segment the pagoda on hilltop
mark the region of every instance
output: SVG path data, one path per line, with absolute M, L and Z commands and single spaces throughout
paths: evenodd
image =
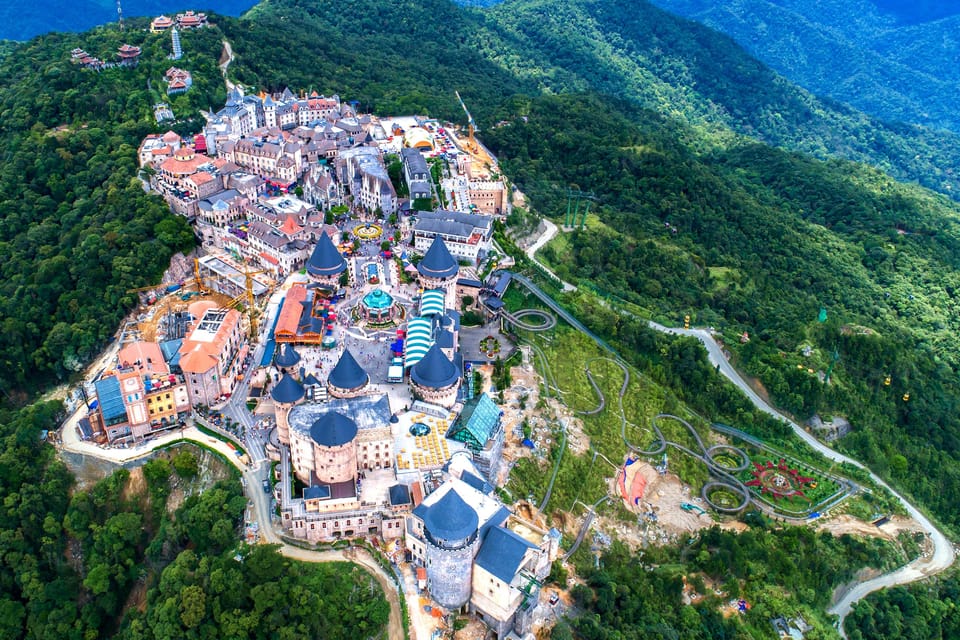
M 120 58 L 120 66 L 127 67 L 136 67 L 138 63 L 142 48 L 124 43 L 118 50 L 118 55 Z

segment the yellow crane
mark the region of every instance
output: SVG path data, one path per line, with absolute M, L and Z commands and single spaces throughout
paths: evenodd
M 262 274 L 270 273 L 267 269 L 251 270 L 245 264 L 243 270 L 239 272 L 244 278 L 244 291 L 223 306 L 230 308 L 236 308 L 245 302 L 249 329 L 249 335 L 252 340 L 257 334 L 257 317 L 255 313 L 255 297 L 253 289 L 254 276 Z M 216 292 L 208 284 L 221 280 L 228 280 L 231 276 L 226 275 L 203 277 L 200 272 L 199 259 L 195 257 L 195 274 L 198 290 L 205 295 L 212 295 Z

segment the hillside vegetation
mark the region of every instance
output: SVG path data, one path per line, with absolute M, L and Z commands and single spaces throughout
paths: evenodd
M 940 2 L 914 3 L 862 0 L 755 0 L 736 2 L 716 0 L 652 0 L 655 5 L 731 36 L 749 52 L 791 80 L 819 95 L 830 96 L 884 120 L 905 122 L 959 131 L 960 115 L 954 97 L 960 89 L 960 71 L 956 66 L 960 45 L 954 36 L 960 28 L 960 16 L 954 3 Z
M 954 528 L 960 484 L 956 325 L 957 207 L 947 199 L 838 157 L 870 161 L 891 175 L 948 190 L 953 138 L 914 128 L 882 126 L 857 112 L 815 99 L 748 57 L 732 41 L 641 3 L 627 7 L 588 0 L 515 0 L 491 9 L 462 9 L 442 0 L 329 2 L 273 0 L 243 19 L 217 18 L 218 27 L 184 34 L 185 66 L 195 74 L 191 91 L 171 101 L 182 133 L 196 132 L 198 111 L 223 104 L 226 94 L 216 66 L 225 34 L 238 54 L 230 75 L 258 89 L 289 87 L 338 94 L 382 115 L 422 112 L 463 122 L 453 91 L 460 89 L 489 142 L 538 212 L 559 216 L 571 184 L 598 193 L 589 232 L 562 236 L 546 255 L 562 274 L 585 285 L 569 303 L 631 359 L 705 413 L 749 416 L 744 400 L 722 384 L 695 341 L 653 335 L 641 318 L 620 315 L 589 292 L 589 284 L 676 324 L 685 313 L 724 332 L 741 365 L 761 377 L 776 401 L 803 418 L 814 411 L 845 413 L 856 429 L 841 445 L 906 489 Z M 2 637 L 63 638 L 269 637 L 287 617 L 321 609 L 315 618 L 294 621 L 304 636 L 334 637 L 326 624 L 341 609 L 365 631 L 374 627 L 381 614 L 363 582 L 340 581 L 347 594 L 319 602 L 314 596 L 333 582 L 327 573 L 288 568 L 274 554 L 237 564 L 232 547 L 242 503 L 236 482 L 205 492 L 169 522 L 152 514 L 159 497 L 130 506 L 122 477 L 71 498 L 70 477 L 38 435 L 59 425 L 60 406 L 41 403 L 14 410 L 54 382 L 69 379 L 104 346 L 134 298 L 126 289 L 156 282 L 172 253 L 194 243 L 189 227 L 137 181 L 135 151 L 143 135 L 156 130 L 150 107 L 162 98 L 169 37 L 145 33 L 146 20 L 132 21 L 130 30 L 42 36 L 0 59 L 0 270 L 0 385 L 5 393 L 0 414 L 0 496 L 4 504 L 0 583 Z M 629 595 L 598 574 L 581 594 L 584 608 L 599 617 L 623 601 L 616 627 L 647 620 Z M 841 580 L 872 551 L 854 545 L 800 538 L 777 555 L 776 575 L 792 577 L 781 557 L 798 549 L 829 549 L 846 560 L 829 559 L 831 580 Z M 138 69 L 85 72 L 68 61 L 74 46 L 107 59 L 124 40 L 145 47 Z M 698 567 L 712 575 L 725 571 L 709 554 L 736 543 L 725 533 L 698 546 Z M 805 574 L 801 602 L 820 605 L 825 585 Z M 145 611 L 122 616 L 134 588 L 147 587 Z M 656 591 L 677 590 L 676 574 L 655 576 Z M 697 625 L 662 612 L 663 629 Z M 833 372 L 829 385 L 796 366 Z M 707 615 L 706 629 L 730 629 L 728 624 Z M 760 558 L 745 579 L 759 575 L 769 558 Z M 621 630 L 599 629 L 589 637 L 615 637 Z M 635 580 L 631 572 L 611 571 L 612 580 Z M 736 336 L 746 329 L 753 339 L 741 348 Z M 826 323 L 815 321 L 821 305 L 830 311 Z M 148 488 L 161 497 L 163 483 L 154 481 Z
M 878 172 L 844 162 L 823 163 L 758 144 L 747 144 L 699 155 L 681 140 L 693 134 L 657 115 L 625 104 L 583 95 L 543 98 L 519 105 L 509 123 L 487 134 L 503 165 L 538 210 L 562 215 L 566 208 L 566 184 L 597 193 L 596 220 L 584 231 L 561 237 L 543 253 L 562 278 L 595 285 L 674 325 L 687 313 L 696 324 L 717 326 L 745 370 L 759 377 L 775 402 L 803 420 L 815 413 L 847 415 L 857 427 L 840 445 L 883 475 L 893 478 L 953 526 L 960 524 L 954 505 L 960 486 L 960 390 L 955 372 L 960 368 L 956 293 L 960 284 L 960 210 L 949 200 L 894 182 Z M 599 331 L 630 346 L 637 339 L 620 331 L 627 323 L 610 312 L 592 317 Z M 829 385 L 807 370 L 832 373 Z M 738 338 L 746 330 L 752 340 L 744 346 Z M 819 309 L 828 309 L 827 322 L 819 322 Z
M 85 31 L 96 26 L 117 21 L 117 4 L 115 0 L 45 0 L 34 7 L 26 7 L 24 3 L 11 1 L 0 3 L 0 39 L 26 40 L 38 35 L 50 32 L 70 32 Z M 122 5 L 125 21 L 135 16 L 155 16 L 164 13 L 169 15 L 189 9 L 212 11 L 227 15 L 239 15 L 255 4 L 257 0 L 206 0 L 198 4 L 176 0 L 123 0 Z

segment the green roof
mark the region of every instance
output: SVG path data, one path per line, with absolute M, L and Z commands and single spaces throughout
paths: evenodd
M 462 442 L 472 449 L 479 450 L 483 448 L 499 423 L 501 415 L 500 409 L 487 394 L 484 393 L 467 401 L 461 413 L 449 430 L 446 437 Z

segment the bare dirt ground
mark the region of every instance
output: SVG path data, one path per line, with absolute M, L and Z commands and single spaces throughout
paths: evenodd
M 704 504 L 698 504 L 698 497 L 691 494 L 690 487 L 681 482 L 677 475 L 670 473 L 661 476 L 654 467 L 644 462 L 637 462 L 626 467 L 626 483 L 628 495 L 635 476 L 640 474 L 647 483 L 639 505 L 635 504 L 631 495 L 622 501 L 628 509 L 639 514 L 653 513 L 656 517 L 656 524 L 666 532 L 672 534 L 690 533 L 715 524 L 709 512 L 705 514 L 699 514 L 695 511 L 686 511 L 681 508 L 681 504 L 686 503 L 707 509 Z
M 888 540 L 895 540 L 898 534 L 902 532 L 923 532 L 922 528 L 915 520 L 901 516 L 892 516 L 889 522 L 879 527 L 846 514 L 841 514 L 819 524 L 817 529 L 827 531 L 836 536 L 847 534 L 882 538 Z
M 454 633 L 454 640 L 482 640 L 486 637 L 487 629 L 485 625 L 478 620 L 471 620 L 465 627 Z

